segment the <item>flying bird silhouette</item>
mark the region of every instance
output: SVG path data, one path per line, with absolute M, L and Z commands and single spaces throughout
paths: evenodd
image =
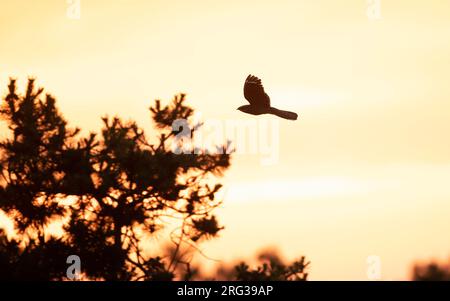
M 292 120 L 296 120 L 298 116 L 296 113 L 288 111 L 280 110 L 270 106 L 270 97 L 265 93 L 264 88 L 259 78 L 253 75 L 249 75 L 246 80 L 244 86 L 244 96 L 248 101 L 251 105 L 244 105 L 239 107 L 238 110 L 250 114 L 255 115 L 268 114 L 272 114 L 282 118 Z

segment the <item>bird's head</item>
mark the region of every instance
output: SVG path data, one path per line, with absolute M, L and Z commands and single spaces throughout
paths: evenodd
M 247 113 L 252 113 L 251 106 L 249 105 L 244 105 L 239 107 L 238 106 L 237 110 Z

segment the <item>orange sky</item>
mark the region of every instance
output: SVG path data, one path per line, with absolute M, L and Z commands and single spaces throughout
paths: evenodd
M 450 229 L 450 154 L 448 134 L 450 117 L 450 1 L 428 0 L 381 1 L 381 20 L 369 20 L 365 0 L 253 1 L 196 1 L 81 0 L 81 19 L 69 19 L 66 13 L 68 5 L 65 0 L 15 1 L 0 0 L 0 92 L 5 94 L 8 76 L 17 77 L 23 84 L 28 75 L 37 76 L 39 84 L 57 97 L 61 110 L 72 125 L 82 126 L 84 130 L 99 130 L 100 117 L 107 113 L 137 120 L 143 127 L 150 127 L 148 107 L 155 98 L 168 100 L 177 92 L 187 92 L 190 103 L 206 118 L 231 119 L 254 118 L 235 110 L 245 102 L 242 93 L 243 80 L 250 73 L 260 76 L 276 107 L 297 111 L 301 117 L 297 122 L 280 121 L 280 159 L 276 165 L 262 166 L 257 156 L 234 156 L 232 167 L 223 181 L 226 185 L 225 204 L 220 210 L 221 219 L 226 228 L 220 238 L 204 245 L 203 249 L 209 256 L 226 260 L 252 255 L 259 247 L 276 244 L 289 259 L 304 254 L 312 261 L 311 279 L 366 279 L 367 256 L 380 255 L 383 279 L 406 279 L 413 260 L 432 258 L 446 259 L 450 252 L 450 241 L 446 230 Z

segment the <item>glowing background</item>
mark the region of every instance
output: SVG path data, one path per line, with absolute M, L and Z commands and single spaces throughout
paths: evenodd
M 311 279 L 366 279 L 366 258 L 370 255 L 381 256 L 383 279 L 406 279 L 413 260 L 432 257 L 446 258 L 450 251 L 448 232 L 450 228 L 450 145 L 448 131 L 450 127 L 450 7 L 449 1 L 382 1 L 381 20 L 368 20 L 365 0 L 263 1 L 179 1 L 81 0 L 81 20 L 71 20 L 66 16 L 67 4 L 65 0 L 0 0 L 0 92 L 5 95 L 8 76 L 18 77 L 23 84 L 28 75 L 37 76 L 38 84 L 57 97 L 60 109 L 73 126 L 77 125 L 86 130 L 99 130 L 101 116 L 106 114 L 135 119 L 144 127 L 150 127 L 149 114 L 146 109 L 155 98 L 169 100 L 175 93 L 186 92 L 191 105 L 208 118 L 234 119 L 247 118 L 235 109 L 245 102 L 242 93 L 243 82 L 248 72 L 260 76 L 275 105 L 298 112 L 301 118 L 296 122 L 280 121 L 280 162 L 273 166 L 260 166 L 258 157 L 236 156 L 223 181 L 228 189 L 224 206 L 220 209 L 221 221 L 226 227 L 220 238 L 202 247 L 209 256 L 225 260 L 252 255 L 258 247 L 276 244 L 289 259 L 304 254 L 312 261 Z

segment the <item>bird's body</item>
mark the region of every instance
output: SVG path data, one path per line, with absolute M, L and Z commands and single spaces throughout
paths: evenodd
M 248 101 L 251 105 L 245 105 L 238 108 L 241 111 L 250 114 L 255 115 L 268 114 L 272 114 L 282 118 L 292 120 L 296 120 L 298 116 L 296 113 L 277 109 L 270 106 L 270 97 L 265 93 L 264 88 L 262 84 L 260 79 L 253 75 L 249 75 L 246 80 L 244 86 L 244 96 Z

